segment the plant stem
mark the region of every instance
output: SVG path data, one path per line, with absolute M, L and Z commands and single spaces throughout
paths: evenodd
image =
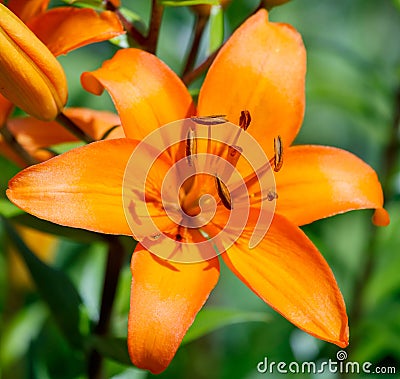
M 142 49 L 154 54 L 156 51 L 159 33 L 164 7 L 159 4 L 157 0 L 152 0 L 152 11 L 149 28 L 147 36 L 145 36 L 124 16 L 120 10 L 116 8 L 112 2 L 107 1 L 106 5 L 106 9 L 114 12 L 119 18 L 124 27 L 127 32 L 136 42 Z
M 137 30 L 135 26 L 128 20 L 126 18 L 120 11 L 119 9 L 115 7 L 113 3 L 111 1 L 107 1 L 105 7 L 106 10 L 109 10 L 113 12 L 117 15 L 124 27 L 127 32 L 139 45 L 143 45 L 145 42 L 145 38 L 139 30 Z
M 193 82 L 196 78 L 204 72 L 210 67 L 218 53 L 220 49 L 220 48 L 206 58 L 206 60 L 201 63 L 198 67 L 184 75 L 182 79 L 186 86 Z
M 183 77 L 187 74 L 193 69 L 198 51 L 202 35 L 203 35 L 204 29 L 206 25 L 208 20 L 208 16 L 202 14 L 197 16 L 196 15 L 194 36 L 191 48 L 188 57 L 183 73 Z
M 15 137 L 11 133 L 5 123 L 0 129 L 0 133 L 3 137 L 5 141 L 12 150 L 25 162 L 27 166 L 33 165 L 38 163 L 38 161 L 30 155 L 30 153 L 21 145 L 19 143 Z
M 104 279 L 101 306 L 99 320 L 93 332 L 98 335 L 105 335 L 108 333 L 111 319 L 112 310 L 120 274 L 124 261 L 124 248 L 119 240 L 117 236 L 107 235 L 105 237 L 108 243 L 108 251 L 106 269 Z M 89 353 L 88 366 L 88 379 L 100 379 L 104 377 L 102 371 L 103 357 L 94 349 Z
M 158 39 L 162 18 L 164 7 L 158 3 L 158 0 L 152 0 L 152 13 L 150 22 L 149 31 L 146 40 L 145 46 L 147 51 L 154 54 L 156 53 Z
M 83 142 L 90 143 L 95 141 L 95 140 L 84 132 L 69 118 L 63 113 L 61 113 L 57 116 L 56 121 L 60 124 L 71 133 L 80 140 L 85 141 Z

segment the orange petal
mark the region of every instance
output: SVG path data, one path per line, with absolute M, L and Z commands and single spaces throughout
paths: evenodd
M 101 68 L 95 71 L 83 73 L 81 80 L 83 87 L 88 91 L 99 96 L 105 88 L 110 94 L 120 115 L 123 127 L 127 137 L 140 140 L 157 128 L 172 121 L 188 117 L 194 114 L 194 107 L 190 96 L 185 86 L 171 69 L 153 55 L 137 49 L 124 49 L 118 51 L 112 59 L 104 62 Z
M 34 17 L 41 14 L 45 12 L 49 4 L 50 0 L 7 0 L 7 7 L 21 19 L 25 23 Z
M 23 170 L 10 181 L 7 196 L 12 202 L 25 211 L 43 219 L 59 224 L 71 227 L 81 228 L 104 233 L 132 235 L 125 218 L 122 199 L 122 184 L 125 167 L 137 143 L 136 141 L 123 139 L 96 142 L 73 150 L 42 163 Z
M 128 346 L 131 360 L 137 367 L 150 370 L 154 374 L 160 373 L 168 366 L 180 344 L 186 332 L 217 282 L 219 275 L 219 264 L 217 258 L 204 262 L 189 264 L 181 264 L 169 262 L 160 259 L 146 251 L 139 245 L 132 257 L 131 269 L 132 273 L 131 299 L 128 326 Z
M 250 250 L 245 242 L 238 242 L 226 252 L 222 254 L 223 259 L 230 268 L 244 283 L 273 308 L 298 327 L 316 337 L 343 347 L 348 346 L 348 332 L 347 317 L 343 299 L 334 277 L 327 263 L 312 243 L 301 230 L 281 216 L 276 215 L 264 240 L 256 247 Z
M 20 117 L 10 119 L 8 122 L 9 129 L 21 145 L 32 154 L 36 153 L 38 149 L 49 147 L 53 145 L 69 142 L 76 141 L 77 138 L 55 121 L 51 122 L 44 122 L 31 117 Z M 83 108 L 69 108 L 63 111 L 74 123 L 88 135 L 97 140 L 101 139 L 105 133 L 113 127 L 120 124 L 119 117 L 114 113 Z M 119 138 L 124 136 L 120 127 L 111 132 L 108 139 Z
M 281 170 L 275 174 L 278 196 L 276 212 L 283 215 L 297 225 L 303 225 L 316 220 L 352 210 L 370 208 L 379 210 L 379 214 L 376 218 L 376 222 L 383 225 L 389 223 L 389 216 L 383 208 L 383 195 L 381 185 L 375 172 L 370 166 L 354 155 L 346 151 L 332 147 L 312 146 L 294 146 L 284 151 L 283 166 Z
M 62 7 L 51 10 L 37 17 L 27 24 L 29 27 L 48 48 L 55 55 L 65 54 L 74 49 L 96 42 L 107 40 L 123 33 L 123 28 L 118 18 L 113 12 L 107 11 L 97 13 L 93 9 L 83 8 Z
M 5 123 L 11 112 L 13 107 L 13 105 L 10 101 L 0 94 L 0 126 L 1 126 Z
M 221 50 L 210 68 L 200 92 L 198 105 L 199 115 L 226 114 L 229 121 L 238 124 L 240 112 L 247 109 L 250 113 L 252 121 L 247 131 L 255 137 L 263 147 L 269 157 L 273 156 L 274 137 L 281 135 L 284 146 L 289 146 L 295 137 L 300 127 L 303 117 L 305 102 L 305 89 L 306 53 L 300 35 L 289 25 L 268 22 L 268 15 L 265 10 L 261 10 L 249 19 L 234 33 Z

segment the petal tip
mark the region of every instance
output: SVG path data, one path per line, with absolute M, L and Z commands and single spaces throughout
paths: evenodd
M 388 212 L 383 208 L 377 208 L 375 211 L 373 216 L 372 219 L 373 224 L 377 226 L 388 226 L 390 223 L 390 217 Z

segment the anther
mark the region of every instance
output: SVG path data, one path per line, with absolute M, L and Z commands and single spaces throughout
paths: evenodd
M 249 111 L 247 110 L 242 110 L 240 116 L 239 121 L 239 125 L 245 132 L 249 126 L 251 122 L 251 116 Z
M 194 130 L 190 128 L 187 133 L 186 143 L 185 150 L 187 161 L 190 167 L 191 165 L 192 167 L 192 156 L 196 154 L 197 152 L 197 143 L 196 134 Z
M 183 238 L 179 233 L 176 235 L 176 241 L 181 241 Z
M 209 115 L 211 116 L 207 116 L 195 117 L 196 116 L 191 117 L 191 121 L 192 120 L 196 123 L 204 125 L 215 125 L 222 124 L 228 122 L 227 118 L 226 120 L 226 115 Z
M 216 183 L 217 192 L 220 198 L 222 203 L 228 210 L 232 210 L 232 206 L 231 197 L 228 189 L 221 179 L 216 175 L 215 177 Z
M 278 194 L 273 189 L 269 189 L 267 195 L 266 199 L 269 201 L 272 201 L 278 198 Z
M 283 164 L 283 147 L 281 138 L 278 134 L 278 136 L 274 138 L 274 150 L 275 154 L 274 159 L 274 171 L 276 172 L 280 171 L 281 168 Z

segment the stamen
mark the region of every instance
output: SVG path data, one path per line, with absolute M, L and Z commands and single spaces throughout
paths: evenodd
M 196 117 L 194 116 L 190 119 L 199 124 L 206 125 L 215 125 L 222 124 L 228 122 L 227 118 L 226 120 L 226 115 L 209 115 L 211 116 L 206 116 Z
M 251 116 L 249 111 L 247 110 L 243 110 L 245 111 L 241 111 L 241 114 L 239 120 L 239 125 L 245 132 L 249 126 L 251 122 Z
M 222 203 L 228 210 L 232 209 L 231 197 L 228 189 L 221 179 L 216 175 L 215 178 L 217 191 Z
M 176 236 L 176 241 L 180 241 L 184 238 L 181 236 L 181 234 L 178 233 Z
M 266 199 L 269 201 L 274 201 L 272 200 L 278 199 L 278 195 L 275 190 L 271 189 L 269 189 L 267 195 Z
M 271 202 L 277 199 L 278 199 L 278 195 L 276 191 L 272 188 L 271 188 L 267 190 L 267 195 L 262 197 L 263 194 L 266 194 L 262 191 L 258 191 L 250 195 L 250 204 L 256 204 L 265 201 L 265 200 Z
M 274 160 L 274 171 L 276 172 L 280 171 L 281 168 L 283 164 L 283 147 L 281 138 L 279 135 L 275 138 L 274 139 L 274 149 L 275 153 Z
M 197 143 L 196 134 L 194 130 L 190 128 L 188 131 L 186 141 L 185 151 L 187 160 L 189 166 L 192 166 L 192 155 L 196 154 L 197 152 Z

